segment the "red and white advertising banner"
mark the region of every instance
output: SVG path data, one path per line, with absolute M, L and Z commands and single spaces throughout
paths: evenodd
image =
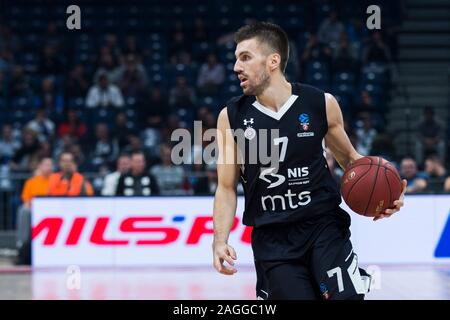
M 203 266 L 212 265 L 213 197 L 153 197 L 131 198 L 122 197 L 66 198 L 34 198 L 32 206 L 33 267 L 66 267 L 70 265 L 110 267 L 159 266 Z M 402 211 L 390 218 L 374 222 L 369 218 L 360 216 L 350 211 L 352 219 L 352 241 L 361 263 L 424 263 L 449 261 L 450 253 L 450 195 L 445 196 L 408 196 Z M 236 249 L 238 257 L 237 265 L 253 265 L 251 246 L 251 229 L 241 224 L 244 199 L 239 197 L 236 217 L 230 236 L 229 243 Z M 342 207 L 349 210 L 343 202 Z

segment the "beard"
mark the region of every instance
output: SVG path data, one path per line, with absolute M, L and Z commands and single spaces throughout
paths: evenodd
M 268 86 L 269 86 L 270 82 L 270 76 L 268 72 L 265 69 L 256 77 L 255 84 L 252 85 L 250 82 L 246 89 L 243 90 L 245 95 L 252 95 L 256 96 L 261 95 Z

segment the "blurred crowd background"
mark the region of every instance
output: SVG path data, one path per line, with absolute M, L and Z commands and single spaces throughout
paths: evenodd
M 390 116 L 392 102 L 403 92 L 397 81 L 398 65 L 402 58 L 399 54 L 398 29 L 408 17 L 404 1 L 376 1 L 382 11 L 382 29 L 370 31 L 366 28 L 367 1 L 296 1 L 246 1 L 238 6 L 231 1 L 126 1 L 111 1 L 107 4 L 80 1 L 82 30 L 69 31 L 66 27 L 66 4 L 50 1 L 27 2 L 18 0 L 3 6 L 0 15 L 0 172 L 1 216 L 3 228 L 14 228 L 15 213 L 21 204 L 30 200 L 26 192 L 45 194 L 49 183 L 55 195 L 205 195 L 215 193 L 216 180 L 215 165 L 173 165 L 170 159 L 172 131 L 178 128 L 192 129 L 194 120 L 202 121 L 203 130 L 215 127 L 218 113 L 230 98 L 242 94 L 233 67 L 235 62 L 233 32 L 242 25 L 257 20 L 272 21 L 282 26 L 290 37 L 290 58 L 286 73 L 289 81 L 299 81 L 316 86 L 335 95 L 343 111 L 346 130 L 358 152 L 364 155 L 379 155 L 395 163 L 403 176 L 409 180 L 408 192 L 450 192 L 447 119 L 436 115 L 435 106 L 424 104 L 410 129 L 415 135 L 406 148 L 395 140 L 397 132 Z M 61 186 L 61 176 L 78 171 L 81 179 Z M 338 180 L 342 172 L 328 153 L 330 167 Z M 25 180 L 35 177 L 33 181 L 25 188 Z

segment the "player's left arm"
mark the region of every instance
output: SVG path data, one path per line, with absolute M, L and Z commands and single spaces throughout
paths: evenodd
M 344 171 L 351 164 L 358 159 L 364 157 L 356 151 L 351 142 L 344 129 L 344 123 L 342 113 L 338 103 L 332 94 L 326 93 L 325 95 L 327 120 L 328 124 L 328 131 L 325 137 L 326 146 L 332 151 L 336 160 Z M 389 217 L 400 209 L 404 204 L 404 196 L 406 189 L 407 180 L 403 180 L 403 190 L 399 199 L 394 202 L 394 208 L 390 209 L 386 209 L 384 213 L 373 219 L 378 220 L 385 217 Z

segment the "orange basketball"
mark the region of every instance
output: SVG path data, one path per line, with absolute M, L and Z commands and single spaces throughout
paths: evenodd
M 393 202 L 400 197 L 402 190 L 402 182 L 396 167 L 386 160 L 380 157 L 366 156 L 356 161 L 350 166 L 346 170 L 341 180 L 341 194 L 346 204 L 355 212 L 365 216 L 376 217 L 386 209 L 395 207 Z

